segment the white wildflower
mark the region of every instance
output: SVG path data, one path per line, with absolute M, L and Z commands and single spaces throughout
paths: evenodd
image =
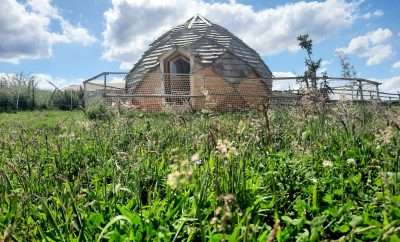
M 200 158 L 199 154 L 197 153 L 196 153 L 191 157 L 191 161 L 197 165 L 201 165 L 203 162 Z
M 347 164 L 350 165 L 354 165 L 355 167 L 356 163 L 355 159 L 351 158 L 350 158 L 348 159 L 347 160 Z
M 322 165 L 324 165 L 322 166 L 328 168 L 329 167 L 333 167 L 333 165 L 332 161 L 328 160 L 324 160 Z
M 167 180 L 167 184 L 174 190 L 178 190 L 182 187 L 189 183 L 192 178 L 193 174 L 193 172 L 188 160 L 183 160 L 178 164 L 180 165 L 172 165 L 172 172 L 168 175 Z
M 236 149 L 231 142 L 226 139 L 222 140 L 219 139 L 217 142 L 217 144 L 216 149 L 222 154 L 226 156 L 236 155 L 238 154 Z
M 181 172 L 177 171 L 174 171 L 170 173 L 167 178 L 167 183 L 171 188 L 175 190 L 176 189 L 179 187 L 181 178 L 182 176 Z

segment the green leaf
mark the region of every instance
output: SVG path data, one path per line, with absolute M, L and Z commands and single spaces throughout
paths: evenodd
M 350 230 L 350 226 L 348 224 L 344 224 L 340 226 L 337 228 L 337 232 L 338 231 L 342 233 L 346 233 Z
M 136 214 L 137 213 L 131 211 L 125 207 L 121 206 L 118 206 L 118 209 L 122 215 L 123 215 L 130 219 L 130 222 L 134 225 L 139 225 L 141 224 L 141 220 L 140 216 Z
M 362 223 L 363 219 L 363 217 L 362 216 L 354 215 L 353 214 L 350 224 L 353 228 Z
M 390 237 L 390 242 L 400 242 L 400 237 L 399 239 L 398 235 L 395 234 Z

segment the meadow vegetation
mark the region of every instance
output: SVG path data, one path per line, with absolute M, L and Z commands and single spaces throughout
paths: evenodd
M 334 106 L 317 107 L 313 106 L 268 108 L 257 111 L 238 113 L 218 113 L 206 112 L 191 114 L 125 112 L 106 119 L 88 119 L 82 112 L 28 112 L 13 114 L 0 114 L 0 241 L 185 241 L 399 241 L 400 227 L 400 117 L 398 108 L 370 105 L 366 106 L 342 102 Z

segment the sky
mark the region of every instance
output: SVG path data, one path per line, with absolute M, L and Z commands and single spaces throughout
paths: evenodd
M 174 26 L 181 24 L 198 13 L 213 22 L 225 27 L 257 51 L 276 76 L 301 75 L 304 71 L 304 51 L 298 48 L 296 39 L 298 35 L 308 33 L 314 41 L 314 58 L 322 58 L 322 71 L 326 71 L 329 76 L 341 76 L 340 62 L 336 54 L 344 53 L 355 68 L 359 77 L 382 81 L 382 90 L 400 93 L 400 13 L 400 0 L 328 0 L 296 1 L 272 0 L 108 0 L 1 0 L 0 11 L 0 75 L 24 72 L 35 76 L 42 81 L 51 80 L 60 86 L 79 83 L 101 72 L 110 71 L 129 71 L 151 42 Z

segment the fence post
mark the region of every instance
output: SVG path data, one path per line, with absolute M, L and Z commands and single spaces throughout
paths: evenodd
M 70 110 L 72 111 L 73 108 L 72 105 L 73 100 L 72 95 L 73 93 L 71 88 L 70 93 Z
M 375 83 L 376 87 L 377 98 L 379 101 L 380 97 L 379 86 L 378 82 L 376 85 Z
M 104 84 L 103 97 L 105 97 L 106 93 L 107 78 L 107 74 L 105 72 L 104 74 Z
M 363 91 L 362 84 L 362 80 L 356 80 L 358 81 L 359 89 L 359 90 L 361 101 L 364 101 Z

